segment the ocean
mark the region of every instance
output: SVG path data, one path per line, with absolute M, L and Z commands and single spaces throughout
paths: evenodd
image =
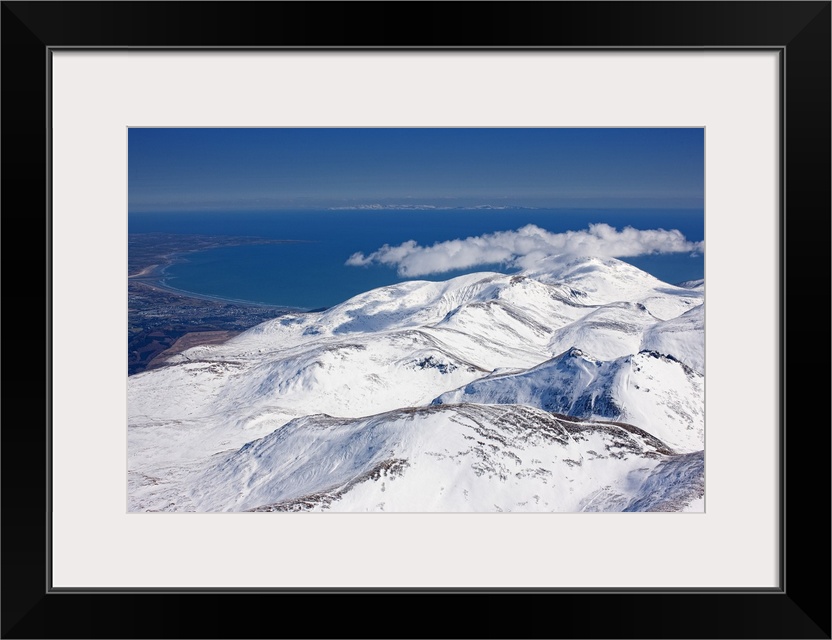
M 619 229 L 629 225 L 637 229 L 678 229 L 692 242 L 704 240 L 704 215 L 702 210 L 614 209 L 512 209 L 506 210 L 353 210 L 246 212 L 131 213 L 129 217 L 129 233 L 153 232 L 222 235 L 240 235 L 299 241 L 285 244 L 232 246 L 192 253 L 166 270 L 166 283 L 181 290 L 216 297 L 306 309 L 329 307 L 367 290 L 403 281 L 392 267 L 377 265 L 358 267 L 345 265 L 345 261 L 355 252 L 371 253 L 385 244 L 396 245 L 412 239 L 421 245 L 499 231 L 515 230 L 530 223 L 554 233 L 586 229 L 590 223 L 607 223 Z M 681 253 L 622 259 L 671 284 L 704 277 L 704 256 Z M 497 264 L 419 277 L 426 280 L 442 280 L 473 271 L 513 272 L 502 265 Z

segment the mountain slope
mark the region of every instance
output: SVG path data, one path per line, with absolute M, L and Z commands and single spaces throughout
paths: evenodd
M 376 496 L 362 474 L 399 473 L 404 467 L 389 460 L 423 460 L 418 468 L 427 469 L 426 452 L 443 453 L 413 433 L 427 433 L 441 443 L 444 431 L 463 439 L 460 424 L 482 423 L 502 434 L 496 408 L 477 408 L 477 404 L 526 405 L 510 414 L 522 421 L 570 420 L 545 413 L 571 414 L 582 420 L 620 420 L 634 425 L 670 451 L 693 452 L 703 448 L 704 418 L 703 386 L 704 316 L 702 290 L 670 286 L 621 261 L 590 258 L 552 258 L 521 274 L 476 273 L 440 282 L 411 281 L 369 291 L 323 312 L 284 316 L 262 324 L 221 345 L 197 346 L 173 357 L 167 366 L 128 377 L 128 463 L 131 510 L 199 510 L 257 508 L 302 498 L 318 492 L 338 493 L 338 508 L 364 510 Z M 317 478 L 316 464 L 333 456 L 326 441 L 297 453 L 297 469 L 287 469 L 269 453 L 271 471 L 246 458 L 245 450 L 270 451 L 266 443 L 303 429 L 338 442 L 344 433 L 412 433 L 422 450 L 396 440 L 396 456 L 374 459 L 368 468 L 357 457 L 342 477 Z M 477 474 L 478 497 L 465 502 L 414 495 L 410 504 L 401 496 L 384 508 L 419 510 L 520 508 L 514 498 L 485 504 L 481 495 L 504 495 L 503 480 L 489 485 Z M 619 495 L 635 501 L 635 489 L 605 494 L 599 486 L 591 505 L 554 497 L 538 508 L 563 509 L 626 508 Z M 299 488 L 291 496 L 269 480 L 257 490 L 253 477 L 240 485 L 244 467 L 260 478 L 281 476 L 280 486 Z M 452 465 L 433 469 L 444 478 L 443 495 L 455 476 Z M 237 472 L 228 474 L 215 468 L 218 458 L 227 460 Z M 415 430 L 402 427 L 414 414 L 425 427 Z M 454 409 L 428 406 L 432 404 L 460 406 Z M 476 468 L 468 458 L 461 468 Z M 420 477 L 411 469 L 408 478 Z
M 692 309 L 677 317 L 657 323 L 645 329 L 639 349 L 656 351 L 665 354 L 670 354 L 696 371 L 704 374 L 705 324 L 705 309 L 703 304 Z
M 577 349 L 571 350 L 528 371 L 487 377 L 473 382 L 459 389 L 443 394 L 434 400 L 434 404 L 450 404 L 462 402 L 513 404 L 517 403 L 583 418 L 619 419 L 639 426 L 680 451 L 694 451 L 704 448 L 704 380 L 702 376 L 675 359 L 653 352 L 643 352 L 609 361 L 597 360 Z
M 225 456 L 203 473 L 193 485 L 192 500 L 198 510 L 319 511 L 562 511 L 591 510 L 590 502 L 601 491 L 605 492 L 604 508 L 608 510 L 634 509 L 646 498 L 640 489 L 651 482 L 667 494 L 682 495 L 682 488 L 696 483 L 696 474 L 651 476 L 659 464 L 679 458 L 664 443 L 631 425 L 602 422 L 581 422 L 520 405 L 501 406 L 464 404 L 403 410 L 352 420 L 313 415 L 293 421 L 276 432 Z M 595 510 L 602 505 L 596 498 Z M 691 500 L 697 495 L 693 486 Z

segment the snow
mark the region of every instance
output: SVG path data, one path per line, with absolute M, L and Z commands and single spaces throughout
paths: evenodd
M 679 451 L 689 452 L 702 449 L 704 445 L 704 377 L 677 361 L 654 352 L 643 352 L 609 361 L 597 360 L 575 348 L 538 366 L 523 372 L 478 380 L 435 398 L 434 405 L 462 402 L 524 404 L 549 411 L 582 417 L 625 421 L 641 427 Z
M 704 305 L 699 305 L 679 316 L 651 326 L 644 331 L 640 347 L 643 350 L 653 350 L 661 353 L 670 354 L 700 373 L 704 374 Z
M 641 432 L 631 431 L 611 423 L 569 421 L 530 407 L 466 404 L 395 411 L 361 419 L 339 419 L 326 416 L 311 416 L 295 420 L 269 436 L 245 445 L 208 468 L 195 483 L 191 498 L 199 509 L 279 511 L 494 511 L 536 511 L 577 510 L 602 488 L 617 495 L 616 507 L 628 506 L 643 498 L 645 484 L 654 481 L 655 470 L 680 457 L 667 453 L 661 442 Z M 679 483 L 678 474 L 669 480 Z M 661 485 L 667 494 L 673 489 Z
M 697 472 L 690 462 L 688 472 L 650 476 L 661 460 L 673 461 L 702 450 L 704 439 L 704 286 L 673 287 L 619 260 L 556 256 L 519 275 L 476 273 L 440 282 L 412 281 L 368 291 L 323 312 L 283 316 L 262 324 L 221 345 L 195 347 L 174 357 L 168 366 L 128 377 L 128 466 L 130 510 L 212 511 L 262 508 L 363 511 L 567 511 L 622 510 L 635 505 L 660 508 L 646 499 L 666 486 L 695 486 Z M 679 510 L 694 508 L 697 493 L 684 492 L 661 503 Z M 625 441 L 639 443 L 619 458 L 608 453 L 607 447 Z M 564 443 L 544 440 L 548 432 L 569 432 Z

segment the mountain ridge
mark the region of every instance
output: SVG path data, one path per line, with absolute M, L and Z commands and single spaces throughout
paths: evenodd
M 620 260 L 552 257 L 519 274 L 475 273 L 438 282 L 409 281 L 369 291 L 321 312 L 287 315 L 262 323 L 220 345 L 201 345 L 175 355 L 166 366 L 128 377 L 128 462 L 131 510 L 192 510 L 251 509 L 282 502 L 281 494 L 263 494 L 261 504 L 230 502 L 222 487 L 238 486 L 243 476 L 214 472 L 215 458 L 275 435 L 327 420 L 354 425 L 384 416 L 397 423 L 408 413 L 424 416 L 446 415 L 441 424 L 461 429 L 446 413 L 448 406 L 487 407 L 491 421 L 506 406 L 518 407 L 516 415 L 536 415 L 538 425 L 552 419 L 585 423 L 628 424 L 660 442 L 669 455 L 690 455 L 704 447 L 704 292 L 666 284 Z M 423 450 L 408 450 L 389 459 L 400 460 L 385 471 L 362 467 L 343 483 L 356 482 L 327 508 L 365 510 L 355 496 L 377 499 L 363 474 L 380 477 L 393 468 L 410 478 L 425 466 Z M 415 492 L 410 503 L 413 509 L 467 509 L 465 501 L 430 499 Z M 605 476 L 613 486 L 631 471 L 622 462 L 607 456 Z M 593 508 L 624 509 L 624 501 L 598 495 Z M 322 460 L 308 453 L 299 457 L 308 476 Z M 475 409 L 453 409 L 454 420 L 470 421 Z M 566 494 L 559 494 L 564 510 L 583 509 Z M 308 495 L 329 491 L 325 485 L 310 485 Z M 518 509 L 508 497 L 500 509 Z M 507 487 L 495 483 L 493 490 L 504 496 Z M 396 510 L 408 510 L 404 502 L 397 502 Z M 483 502 L 477 508 L 495 510 Z

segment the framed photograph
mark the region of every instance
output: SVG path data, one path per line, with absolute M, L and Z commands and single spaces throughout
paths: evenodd
M 136 513 L 521 513 L 704 512 L 704 225 L 705 129 L 700 127 L 654 128 L 425 127 L 369 128 L 144 128 L 128 130 L 128 511 Z
M 533 616 L 465 623 L 471 635 L 605 637 L 830 637 L 829 512 L 829 431 L 810 398 L 826 398 L 826 339 L 830 224 L 830 3 L 607 3 L 557 3 L 327 4 L 279 3 L 3 3 L 3 197 L 6 238 L 6 417 L 3 438 L 3 637 L 249 637 L 265 632 L 251 607 L 321 604 L 344 594 L 403 616 L 425 598 L 450 614 L 463 596 L 570 611 L 553 629 Z M 405 15 L 410 27 L 383 35 L 369 26 Z M 334 622 L 317 622 L 312 636 L 350 636 Z M 182 627 L 160 629 L 147 606 L 176 617 Z M 412 634 L 441 635 L 429 620 L 416 619 Z M 214 605 L 231 614 L 210 620 L 198 613 Z M 822 330 L 807 331 L 806 308 Z

